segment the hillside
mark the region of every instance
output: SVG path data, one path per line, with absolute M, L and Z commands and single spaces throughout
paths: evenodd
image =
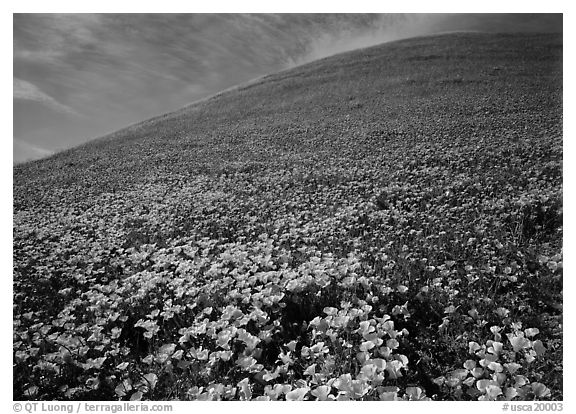
M 562 40 L 561 35 L 465 33 L 408 39 L 335 56 L 276 74 L 42 160 L 14 166 L 14 399 L 422 399 L 562 399 Z

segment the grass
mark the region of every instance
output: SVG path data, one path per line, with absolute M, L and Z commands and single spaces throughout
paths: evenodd
M 288 399 L 435 400 L 562 399 L 562 40 L 558 35 L 452 34 L 405 40 L 332 57 L 263 78 L 258 82 L 142 123 L 52 157 L 14 167 L 14 399 L 155 399 Z

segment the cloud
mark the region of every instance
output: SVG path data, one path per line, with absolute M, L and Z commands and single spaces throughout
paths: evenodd
M 101 24 L 101 15 L 95 14 L 14 14 L 14 59 L 21 59 L 49 61 L 56 63 L 68 54 L 76 52 L 97 42 L 97 31 Z
M 313 34 L 303 34 L 304 52 L 289 62 L 288 67 L 306 63 L 336 54 L 404 38 L 417 36 L 423 34 L 430 33 L 430 28 L 442 20 L 443 16 L 439 14 L 387 14 L 383 15 L 356 16 L 352 18 L 348 15 L 338 15 L 326 22 L 318 28 L 318 32 Z
M 71 108 L 62 104 L 39 89 L 38 87 L 31 83 L 20 79 L 14 78 L 13 83 L 13 98 L 16 99 L 32 101 L 38 102 L 43 104 L 58 112 L 73 115 L 79 115 Z
M 53 152 L 44 148 L 34 145 L 20 139 L 14 138 L 13 143 L 13 163 L 15 164 L 37 159 L 45 157 L 51 155 Z

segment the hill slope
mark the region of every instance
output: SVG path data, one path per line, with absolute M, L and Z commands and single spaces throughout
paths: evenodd
M 336 56 L 282 72 L 51 157 L 14 167 L 14 398 L 224 398 L 321 398 L 358 399 L 418 398 L 419 389 L 438 399 L 562 398 L 562 38 L 557 35 L 451 34 L 400 41 Z

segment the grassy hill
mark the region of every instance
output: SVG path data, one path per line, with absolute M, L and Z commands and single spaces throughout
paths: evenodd
M 438 399 L 562 399 L 562 35 L 465 33 L 409 39 L 331 57 L 276 74 L 45 159 L 14 166 L 14 399 L 21 399 Z

